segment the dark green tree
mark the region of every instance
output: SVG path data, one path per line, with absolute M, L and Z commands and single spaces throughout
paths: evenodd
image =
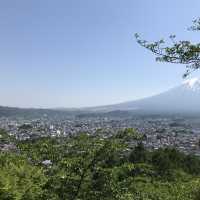
M 139 143 L 130 154 L 129 159 L 130 162 L 137 163 L 143 163 L 147 162 L 148 157 L 148 153 L 143 144 L 141 143 Z

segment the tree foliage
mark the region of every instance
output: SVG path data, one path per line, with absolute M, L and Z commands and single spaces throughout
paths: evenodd
M 18 151 L 16 153 L 12 152 L 0 152 L 0 199 L 5 200 L 88 200 L 151 200 L 166 199 L 195 200 L 200 198 L 200 169 L 199 171 L 200 162 L 199 158 L 191 155 L 186 155 L 174 149 L 160 149 L 152 151 L 148 151 L 143 145 L 141 139 L 136 131 L 132 129 L 127 129 L 109 138 L 102 138 L 99 136 L 90 136 L 86 134 L 80 134 L 79 136 L 68 138 L 42 138 L 31 140 L 17 142 Z M 127 147 L 132 141 L 139 143 L 132 149 Z
M 138 43 L 143 47 L 144 47 L 149 50 L 156 55 L 156 60 L 162 62 L 166 62 L 178 64 L 182 64 L 186 65 L 186 71 L 183 76 L 183 77 L 187 77 L 191 72 L 200 68 L 200 43 L 193 43 L 187 40 L 178 40 L 176 39 L 176 35 L 170 35 L 169 38 L 169 42 L 163 39 L 159 40 L 155 42 L 149 42 L 145 40 L 141 39 L 141 37 L 136 32 L 135 36 Z M 200 29 L 200 18 L 194 20 L 192 26 L 187 30 L 194 31 L 199 31 Z

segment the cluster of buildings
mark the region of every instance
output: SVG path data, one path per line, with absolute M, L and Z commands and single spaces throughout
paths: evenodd
M 102 117 L 96 117 L 74 118 L 69 119 L 57 120 L 46 117 L 38 119 L 31 119 L 29 120 L 21 118 L 8 118 L 2 117 L 0 120 L 0 129 L 6 130 L 9 134 L 19 140 L 24 140 L 36 138 L 49 136 L 54 137 L 68 137 L 80 134 L 81 133 L 87 133 L 93 135 L 97 134 L 103 137 L 109 137 L 116 133 L 120 130 L 127 128 L 133 128 L 145 136 L 143 140 L 143 144 L 149 149 L 157 149 L 163 147 L 175 147 L 180 150 L 186 153 L 192 153 L 200 156 L 200 119 L 187 118 L 165 117 L 134 117 L 124 118 Z

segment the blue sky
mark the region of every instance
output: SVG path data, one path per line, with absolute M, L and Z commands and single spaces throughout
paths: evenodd
M 137 99 L 152 95 L 166 90 L 181 83 L 184 70 L 184 66 L 161 63 L 156 63 L 152 54 L 138 45 L 134 38 L 134 33 L 139 32 L 145 39 L 154 40 L 167 37 L 176 32 L 177 38 L 198 41 L 199 33 L 187 32 L 187 27 L 191 25 L 191 21 L 199 15 L 200 4 L 199 0 L 131 0 L 34 0 L 7 0 L 0 2 L 0 92 L 0 105 L 26 107 L 76 107 L 102 105 L 115 103 Z M 198 72 L 191 76 L 199 76 Z

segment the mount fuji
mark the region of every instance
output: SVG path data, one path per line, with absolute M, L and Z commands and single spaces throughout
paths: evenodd
M 94 111 L 102 111 L 106 112 L 118 110 L 125 111 L 143 112 L 154 113 L 166 112 L 169 113 L 200 113 L 200 79 L 198 78 L 192 78 L 192 79 L 184 81 L 181 85 L 173 88 L 165 92 L 146 98 L 139 100 L 131 101 L 113 105 L 103 106 L 92 108 L 89 110 Z

